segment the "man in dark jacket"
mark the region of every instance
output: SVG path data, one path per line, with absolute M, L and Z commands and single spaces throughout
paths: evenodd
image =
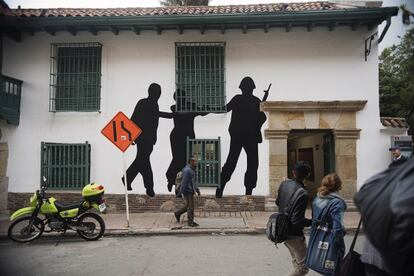
M 305 260 L 307 248 L 306 241 L 303 232 L 303 228 L 311 226 L 312 220 L 304 218 L 308 200 L 308 196 L 304 182 L 303 184 L 304 179 L 310 175 L 310 166 L 304 162 L 298 162 L 293 171 L 294 180 L 286 180 L 282 182 L 279 188 L 276 204 L 279 208 L 279 212 L 282 213 L 289 214 L 288 239 L 284 242 L 292 257 L 293 271 L 288 275 L 295 276 L 307 275 L 308 269 L 305 264 Z
M 403 155 L 401 154 L 400 147 L 398 146 L 394 146 L 389 149 L 389 151 L 391 151 L 393 157 L 393 161 L 390 163 L 389 168 L 392 167 L 394 167 L 402 164 L 407 161 L 407 158 Z
M 183 194 L 185 201 L 185 205 L 180 209 L 174 213 L 174 214 L 178 223 L 180 220 L 180 216 L 186 212 L 188 217 L 188 225 L 192 227 L 199 226 L 194 220 L 194 194 L 196 193 L 200 196 L 200 191 L 194 182 L 195 173 L 195 169 L 197 165 L 197 160 L 193 156 L 188 162 L 182 173 L 182 182 L 180 188 L 179 195 Z

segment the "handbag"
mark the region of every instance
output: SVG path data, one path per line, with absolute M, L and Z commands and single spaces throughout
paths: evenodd
M 361 256 L 358 252 L 354 251 L 354 249 L 359 232 L 362 220 L 362 217 L 360 220 L 356 231 L 349 251 L 342 262 L 338 276 L 365 276 L 365 270 L 364 265 L 361 260 Z
M 342 258 L 343 243 L 338 242 L 332 230 L 332 222 L 330 216 L 330 210 L 333 205 L 333 200 L 331 200 L 322 212 L 321 219 L 317 221 L 313 221 L 309 241 L 305 262 L 308 268 L 324 275 L 334 275 L 336 269 Z

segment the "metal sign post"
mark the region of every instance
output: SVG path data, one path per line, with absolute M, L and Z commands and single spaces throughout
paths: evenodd
M 129 228 L 130 224 L 129 213 L 128 193 L 127 186 L 128 181 L 127 183 L 126 163 L 125 158 L 125 152 L 122 153 L 123 159 L 123 163 L 124 181 L 125 185 L 124 186 L 125 195 L 126 209 L 126 213 L 127 223 L 126 227 Z
M 142 130 L 122 112 L 118 112 L 109 122 L 102 130 L 101 133 L 123 152 L 122 154 L 123 158 L 123 164 L 124 186 L 125 193 L 126 211 L 126 215 L 127 223 L 126 228 L 129 228 L 130 224 L 128 194 L 127 186 L 128 186 L 126 167 L 125 152 L 130 145 L 135 141 L 142 132 Z

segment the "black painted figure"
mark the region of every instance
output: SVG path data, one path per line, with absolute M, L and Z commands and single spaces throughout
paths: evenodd
M 187 163 L 187 158 L 186 154 L 187 150 L 187 137 L 191 139 L 195 139 L 194 124 L 194 119 L 198 116 L 204 116 L 209 113 L 189 112 L 176 112 L 176 105 L 172 105 L 171 108 L 172 113 L 167 113 L 170 115 L 161 117 L 168 118 L 172 118 L 174 123 L 174 127 L 170 134 L 170 140 L 172 155 L 172 160 L 166 173 L 168 184 L 167 183 L 169 192 L 175 184 L 175 180 L 177 173 L 185 167 Z M 176 102 L 180 107 L 187 106 L 187 110 L 194 110 L 194 104 L 189 102 L 185 100 L 185 92 L 178 90 L 179 97 L 180 102 Z M 176 93 L 174 93 L 174 100 L 176 100 Z
M 257 178 L 257 171 L 259 163 L 258 156 L 258 144 L 262 142 L 261 127 L 266 120 L 265 114 L 260 111 L 260 99 L 253 95 L 253 91 L 256 87 L 253 80 L 249 77 L 244 77 L 239 86 L 243 94 L 234 96 L 227 105 L 227 112 L 232 111 L 231 122 L 230 121 L 229 131 L 231 139 L 229 153 L 221 172 L 221 187 L 217 188 L 216 193 L 216 197 L 222 197 L 225 186 L 230 179 L 236 167 L 241 150 L 244 149 L 247 156 L 247 168 L 244 179 L 244 183 L 246 191 L 246 195 L 251 195 L 253 190 L 256 186 Z M 266 100 L 268 95 L 268 90 L 266 90 L 262 101 Z
M 142 174 L 143 180 L 147 195 L 151 197 L 155 195 L 153 188 L 154 184 L 153 178 L 153 174 L 150 161 L 150 156 L 153 150 L 153 146 L 156 144 L 157 138 L 157 130 L 160 116 L 165 116 L 165 112 L 159 112 L 158 100 L 161 94 L 161 88 L 157 83 L 152 83 L 148 89 L 148 97 L 143 99 L 139 100 L 130 119 L 142 129 L 142 133 L 135 141 L 137 148 L 137 154 L 135 159 L 127 170 L 127 189 L 132 190 L 131 184 L 139 172 Z

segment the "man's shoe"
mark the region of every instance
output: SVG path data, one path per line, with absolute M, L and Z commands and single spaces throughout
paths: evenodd
M 180 221 L 180 215 L 176 212 L 174 212 L 174 216 L 175 216 L 177 222 L 179 223 Z
M 152 188 L 150 189 L 146 189 L 146 194 L 150 197 L 154 197 L 155 195 L 155 193 L 153 189 Z
M 188 222 L 188 226 L 192 227 L 196 227 L 200 225 L 199 224 L 195 222 Z
M 216 190 L 215 197 L 218 198 L 222 198 L 223 194 L 223 190 L 221 188 L 217 188 Z
M 252 195 L 253 188 L 246 188 L 245 196 L 246 195 Z

